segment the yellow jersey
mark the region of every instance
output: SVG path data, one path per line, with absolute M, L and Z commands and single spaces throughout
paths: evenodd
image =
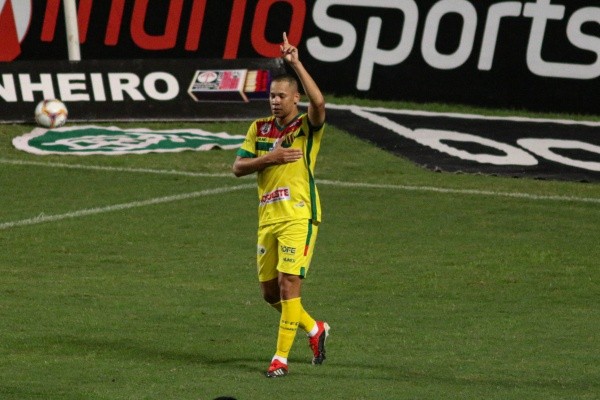
M 297 148 L 303 150 L 303 157 L 295 162 L 271 166 L 257 173 L 259 226 L 298 219 L 308 219 L 317 222 L 321 222 L 321 214 L 320 201 L 314 178 L 314 169 L 324 130 L 324 125 L 319 127 L 312 127 L 306 113 L 301 113 L 286 126 L 279 126 L 273 116 L 256 120 L 250 125 L 244 142 L 236 154 L 244 158 L 252 158 L 261 156 L 273 150 L 279 138 L 283 147 Z

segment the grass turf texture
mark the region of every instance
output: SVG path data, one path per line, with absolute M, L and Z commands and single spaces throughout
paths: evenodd
M 274 350 L 278 315 L 260 299 L 254 264 L 256 205 L 255 188 L 0 230 L 0 399 L 212 399 L 223 394 L 243 399 L 287 398 L 376 399 L 596 399 L 600 372 L 599 202 L 507 197 L 463 190 L 600 199 L 600 185 L 427 172 L 330 126 L 316 168 L 325 213 L 313 265 L 304 287 L 304 307 L 332 324 L 327 360 L 322 367 L 312 367 L 305 337 L 299 333 L 291 355 L 290 376 L 280 380 L 267 380 L 262 375 Z M 219 173 L 228 173 L 235 151 L 192 152 L 111 157 L 34 156 L 14 150 L 9 141 L 31 127 L 0 124 L 0 223 L 204 190 L 253 183 L 253 179 L 168 175 L 134 172 L 73 169 L 10 163 L 6 160 Z M 244 134 L 247 123 L 202 124 L 204 129 Z M 148 128 L 176 128 L 195 124 L 147 124 Z M 350 186 L 351 182 L 392 185 L 387 187 Z M 457 190 L 453 192 L 431 192 L 431 187 Z

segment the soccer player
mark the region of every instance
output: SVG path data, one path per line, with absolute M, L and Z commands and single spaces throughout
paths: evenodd
M 298 79 L 291 74 L 273 78 L 270 88 L 270 104 L 272 115 L 255 121 L 251 124 L 233 165 L 233 172 L 238 177 L 257 172 L 259 215 L 257 254 L 258 276 L 263 297 L 269 304 L 281 313 L 275 354 L 266 373 L 267 378 L 282 377 L 288 374 L 288 358 L 298 327 L 307 332 L 313 355 L 312 364 L 321 365 L 325 359 L 325 342 L 329 332 L 329 326 L 326 322 L 314 320 L 304 309 L 301 300 L 301 284 L 307 274 L 312 256 L 321 216 L 319 196 L 314 181 L 314 168 L 324 130 L 325 118 L 325 100 L 319 88 L 299 59 L 297 48 L 291 45 L 284 32 L 281 48 L 282 57 L 294 71 Z M 298 80 L 299 80 L 309 101 L 308 111 L 301 114 L 297 105 L 300 99 Z

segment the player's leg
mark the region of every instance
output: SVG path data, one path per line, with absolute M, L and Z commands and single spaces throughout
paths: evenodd
M 281 314 L 280 325 L 278 333 L 277 350 L 267 376 L 284 376 L 287 372 L 287 359 L 295 338 L 298 326 L 302 327 L 314 337 L 309 340 L 320 342 L 317 346 L 320 352 L 320 364 L 324 358 L 324 339 L 327 334 L 328 326 L 316 321 L 304 310 L 301 300 L 301 288 L 302 280 L 307 274 L 312 256 L 312 249 L 316 240 L 317 226 L 308 221 L 299 220 L 283 224 L 278 236 L 279 248 L 279 264 L 278 262 Z M 274 371 L 279 374 L 270 373 Z
M 273 232 L 273 225 L 268 226 L 262 226 L 258 228 L 257 251 L 257 272 L 261 290 L 264 300 L 279 311 L 281 312 L 280 290 L 278 280 L 278 272 L 276 268 L 278 261 L 278 247 L 277 240 Z M 266 375 L 272 377 L 283 376 L 287 374 L 287 364 L 283 364 L 279 365 L 274 359 Z
M 257 257 L 257 268 L 258 276 L 263 297 L 269 304 L 279 311 L 283 313 L 283 308 L 280 295 L 281 293 L 279 286 L 279 273 L 276 268 L 278 261 L 278 245 L 273 225 L 259 227 L 258 234 Z M 275 355 L 267 372 L 267 377 L 277 377 L 287 375 L 287 356 L 281 360 Z
M 288 362 L 288 357 L 295 338 L 300 321 L 302 310 L 301 300 L 300 296 L 301 280 L 299 276 L 280 273 L 279 280 L 279 285 L 281 289 L 282 298 L 281 303 L 281 315 L 279 324 L 276 351 L 272 361 L 287 366 Z
M 309 346 L 313 353 L 312 365 L 318 365 L 322 364 L 326 357 L 325 343 L 328 336 L 330 328 L 327 322 L 314 320 L 310 315 L 303 307 L 301 316 L 300 325 L 307 333 L 309 340 Z M 306 267 L 304 277 L 307 274 L 313 257 L 318 230 L 318 224 L 311 221 L 307 221 L 307 234 L 305 238 L 305 242 L 302 255 L 304 259 L 303 262 Z
M 274 281 L 266 282 L 261 284 L 263 295 L 265 299 L 274 309 L 280 313 L 282 312 L 282 307 L 278 289 L 279 289 L 278 283 Z M 306 332 L 308 336 L 313 336 L 316 334 L 315 330 L 317 327 L 316 321 L 302 308 L 301 316 L 300 317 L 299 328 Z M 277 290 L 277 295 L 273 297 L 274 290 L 274 286 Z M 270 293 L 271 295 L 267 294 Z
M 264 300 L 268 303 L 276 310 L 281 313 L 282 309 L 281 302 L 281 292 L 277 276 L 276 266 L 279 258 L 277 254 L 279 250 L 274 233 L 274 226 L 259 227 L 258 242 L 257 260 L 259 279 Z M 316 229 L 311 227 L 307 233 L 301 232 L 300 241 L 300 246 L 297 251 L 307 252 L 307 257 L 305 263 L 308 269 L 312 256 L 314 245 L 316 238 Z M 316 321 L 302 308 L 299 327 L 309 334 L 316 325 Z M 300 222 L 302 227 L 307 227 L 306 222 Z M 286 252 L 293 251 L 288 248 L 284 248 Z M 306 268 L 303 273 L 306 274 Z M 307 242 L 308 244 L 308 253 L 307 250 Z M 303 246 L 303 250 L 299 249 Z
M 272 226 L 262 226 L 258 228 L 257 241 L 257 272 L 261 290 L 264 300 L 276 308 L 281 309 L 278 305 L 280 301 L 280 292 L 278 284 L 278 272 L 276 268 L 278 261 L 278 246 L 276 237 L 273 233 Z

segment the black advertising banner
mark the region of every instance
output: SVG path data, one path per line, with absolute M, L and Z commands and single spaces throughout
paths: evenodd
M 282 59 L 246 59 L 226 60 L 210 59 L 204 60 L 176 59 L 172 60 L 97 60 L 76 62 L 62 61 L 22 61 L 0 64 L 0 120 L 7 122 L 33 122 L 36 103 L 44 99 L 60 98 L 69 108 L 69 121 L 160 120 L 247 120 L 269 114 L 268 89 L 272 76 L 286 72 Z
M 350 106 L 330 106 L 328 113 L 328 122 L 376 145 L 434 171 L 482 173 L 519 177 L 532 177 L 540 179 L 554 179 L 593 182 L 600 182 L 600 123 L 501 117 L 487 117 L 471 115 L 449 114 Z
M 325 92 L 378 99 L 458 103 L 498 108 L 600 114 L 600 104 L 597 100 L 600 72 L 600 4 L 595 0 L 532 0 L 528 1 L 460 0 L 242 0 L 223 1 L 191 0 L 150 1 L 146 0 L 79 0 L 77 3 L 82 59 L 210 59 L 231 60 L 243 58 L 277 57 L 283 30 L 287 32 L 291 42 L 298 45 L 304 62 Z M 51 59 L 65 59 L 67 55 L 64 21 L 60 1 L 4 0 L 0 2 L 0 30 L 3 40 L 0 55 L 1 61 Z M 0 92 L 6 83 L 0 82 Z
M 318 61 L 319 71 L 326 76 L 330 91 L 342 94 L 351 88 L 354 95 L 370 98 L 467 104 L 482 106 L 550 111 L 600 114 L 600 103 L 596 102 L 600 73 L 600 4 L 596 1 L 569 0 L 505 1 L 457 0 L 345 1 L 325 0 L 315 2 L 310 23 L 314 23 L 314 33 L 305 35 L 305 49 Z

